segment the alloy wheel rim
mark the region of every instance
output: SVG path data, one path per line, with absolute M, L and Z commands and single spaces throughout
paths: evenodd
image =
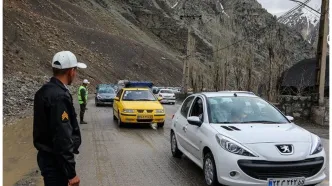
M 210 185 L 212 184 L 213 180 L 213 167 L 212 162 L 210 158 L 207 158 L 205 162 L 205 179 L 207 184 Z

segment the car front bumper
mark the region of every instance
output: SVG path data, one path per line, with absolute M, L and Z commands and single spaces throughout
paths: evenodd
M 175 103 L 176 102 L 175 98 L 164 98 L 159 102 L 164 103 Z
M 144 115 L 139 115 L 135 113 L 121 113 L 120 116 L 122 122 L 129 123 L 163 123 L 165 120 L 165 114 L 158 114 Z M 143 119 L 138 118 L 138 116 L 151 116 L 151 118 L 147 118 Z
M 266 178 L 283 178 L 287 179 L 292 178 L 304 177 L 305 172 L 309 172 L 303 169 L 309 170 L 309 168 L 301 167 L 306 164 L 300 164 L 306 161 L 304 160 L 291 162 L 284 163 L 283 168 L 280 167 L 279 164 L 275 166 L 273 161 L 271 166 L 267 163 L 271 163 L 271 161 L 267 161 L 262 158 L 254 158 L 236 155 L 232 155 L 220 157 L 215 157 L 217 171 L 218 177 L 218 181 L 223 184 L 227 185 L 248 186 L 246 185 L 259 186 L 269 186 L 268 182 Z M 322 182 L 326 178 L 325 169 L 326 165 L 326 161 L 325 152 L 323 151 L 313 156 L 307 157 L 306 160 L 309 159 L 319 158 L 323 158 L 323 165 L 319 167 L 315 173 L 305 178 L 305 185 L 317 184 Z M 248 165 L 246 169 L 241 165 L 241 161 Z M 236 172 L 236 176 L 231 176 L 230 173 L 234 171 Z M 260 174 L 258 178 L 257 168 L 258 167 Z M 302 171 L 302 173 L 296 172 L 296 170 Z M 256 160 L 254 161 L 247 161 L 249 160 Z
M 113 105 L 114 99 L 97 99 L 95 100 L 96 104 L 103 105 Z

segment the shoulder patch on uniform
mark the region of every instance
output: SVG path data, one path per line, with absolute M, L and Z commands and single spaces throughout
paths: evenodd
M 65 121 L 69 120 L 69 117 L 66 111 L 64 111 L 62 115 L 62 121 Z

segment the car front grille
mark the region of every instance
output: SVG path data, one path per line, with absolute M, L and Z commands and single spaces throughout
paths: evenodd
M 239 160 L 238 163 L 239 166 L 243 172 L 252 177 L 261 180 L 266 180 L 269 178 L 280 178 L 299 177 L 303 177 L 307 178 L 316 175 L 321 169 L 324 163 L 324 158 L 322 157 L 307 159 L 300 161 L 282 162 L 278 162 L 258 160 Z
M 113 99 L 101 99 L 98 101 L 105 102 L 113 102 Z
M 143 110 L 137 110 L 138 113 L 143 113 L 145 111 Z M 152 113 L 154 111 L 152 110 L 146 110 L 147 113 Z

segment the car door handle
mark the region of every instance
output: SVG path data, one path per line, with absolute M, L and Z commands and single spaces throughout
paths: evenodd
M 184 126 L 183 129 L 185 133 L 187 130 L 187 126 Z

